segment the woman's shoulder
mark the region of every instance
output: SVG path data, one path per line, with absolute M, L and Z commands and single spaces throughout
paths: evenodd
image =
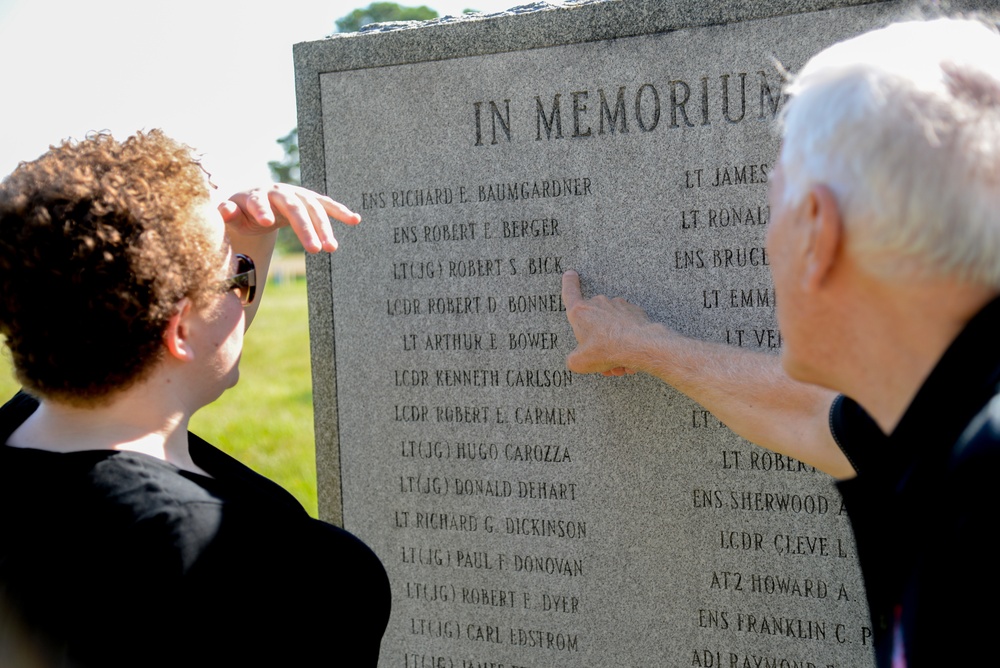
M 38 450 L 5 448 L 0 463 L 0 534 L 0 551 L 36 551 L 40 545 L 35 536 L 46 534 L 46 548 L 100 559 L 102 555 L 157 561 L 165 568 L 178 574 L 185 572 L 217 537 L 226 509 L 225 499 L 182 475 L 172 466 L 141 454 L 115 451 L 88 451 L 76 453 L 54 453 Z M 32 540 L 17 540 L 18 536 Z
M 0 407 L 0 443 L 6 443 L 9 437 L 38 407 L 38 400 L 21 390 Z

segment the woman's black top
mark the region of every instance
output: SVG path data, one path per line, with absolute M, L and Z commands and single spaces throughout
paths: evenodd
M 324 665 L 375 666 L 390 607 L 389 584 L 380 560 L 359 539 L 336 527 L 311 518 L 290 493 L 193 435 L 189 435 L 192 459 L 212 477 L 186 472 L 155 458 L 132 452 L 91 451 L 63 454 L 0 445 L 0 612 L 0 644 L 42 660 L 35 665 L 118 666 Z M 6 444 L 10 435 L 38 406 L 34 399 L 22 392 L 0 409 L 0 443 Z

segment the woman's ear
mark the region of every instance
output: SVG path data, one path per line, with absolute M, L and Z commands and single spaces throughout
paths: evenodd
M 190 319 L 193 307 L 189 299 L 185 298 L 178 303 L 176 311 L 168 322 L 163 334 L 164 343 L 170 355 L 181 362 L 189 362 L 194 360 L 195 355 L 190 339 L 191 326 Z

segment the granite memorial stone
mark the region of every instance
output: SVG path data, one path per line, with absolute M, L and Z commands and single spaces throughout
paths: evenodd
M 560 295 L 560 274 L 571 267 L 580 271 L 585 291 L 624 296 L 686 335 L 776 354 L 781 350 L 765 237 L 770 215 L 765 192 L 778 147 L 773 123 L 783 107 L 781 67 L 794 70 L 822 47 L 905 15 L 912 6 L 898 2 L 686 1 L 586 3 L 343 36 L 295 46 L 302 170 L 306 185 L 328 193 L 363 214 L 360 227 L 338 230 L 341 251 L 309 261 L 310 301 L 321 514 L 362 537 L 382 557 L 393 584 L 393 610 L 379 665 L 406 668 L 669 666 L 818 668 L 871 666 L 870 629 L 850 526 L 832 480 L 805 464 L 759 449 L 738 438 L 703 408 L 649 376 L 610 378 L 572 375 L 563 361 L 575 344 Z

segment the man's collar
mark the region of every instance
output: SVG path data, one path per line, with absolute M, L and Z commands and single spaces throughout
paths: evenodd
M 906 467 L 917 459 L 947 457 L 951 447 L 971 420 L 996 392 L 1000 374 L 1000 297 L 986 305 L 967 325 L 947 349 L 917 393 L 890 437 L 889 445 L 897 462 Z

